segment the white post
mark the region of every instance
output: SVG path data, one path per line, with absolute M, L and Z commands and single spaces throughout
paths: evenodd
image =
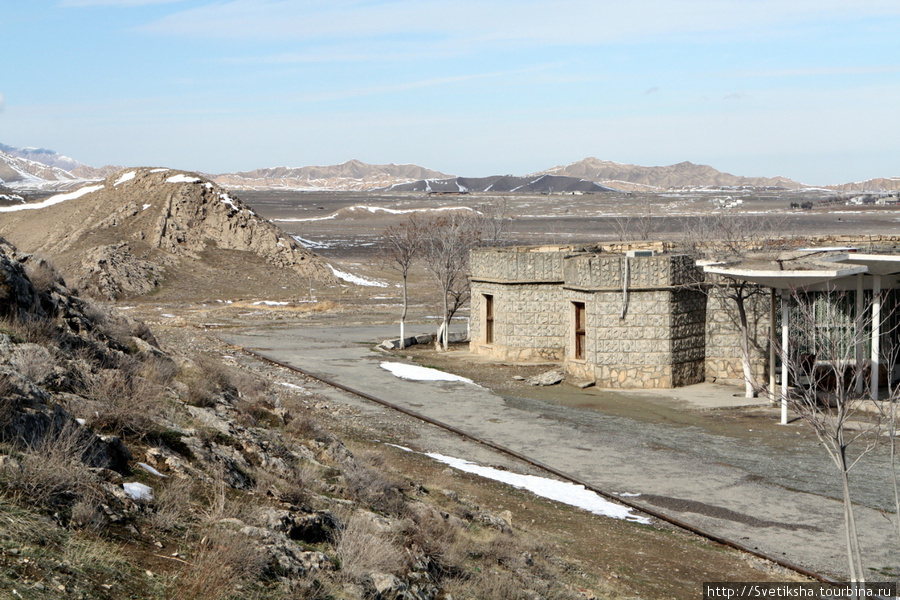
M 855 358 L 857 371 L 856 393 L 861 396 L 864 388 L 864 379 L 862 371 L 864 358 L 864 302 L 863 273 L 856 274 L 857 283 L 856 294 L 856 319 Z
M 875 275 L 873 285 L 872 325 L 871 368 L 870 395 L 872 400 L 878 400 L 878 390 L 880 350 L 881 302 L 881 275 Z
M 776 290 L 772 287 L 770 299 L 770 333 L 769 337 L 770 341 L 769 346 L 769 393 L 770 401 L 774 403 L 776 400 L 776 349 L 775 345 L 776 341 L 776 319 L 777 315 L 776 306 Z
M 782 367 L 781 390 L 781 424 L 786 425 L 788 421 L 787 414 L 788 402 L 789 369 L 788 364 L 790 360 L 789 347 L 789 291 L 782 288 L 781 293 L 782 323 Z

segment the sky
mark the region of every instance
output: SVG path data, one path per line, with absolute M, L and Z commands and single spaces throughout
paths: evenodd
M 0 73 L 0 144 L 50 148 L 90 165 L 161 166 L 213 173 L 279 166 L 330 165 L 353 159 L 375 164 L 412 163 L 457 175 L 527 174 L 589 157 L 649 166 L 690 161 L 742 176 L 781 176 L 820 185 L 900 175 L 900 8 L 897 0 L 224 0 L 1 0 L 3 69 Z

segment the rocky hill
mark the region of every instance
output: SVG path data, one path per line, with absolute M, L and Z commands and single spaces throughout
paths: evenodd
M 534 176 L 545 174 L 581 178 L 608 186 L 630 191 L 712 187 L 770 187 L 796 189 L 803 187 L 800 183 L 781 177 L 743 177 L 721 172 L 709 166 L 684 162 L 668 166 L 647 167 L 602 160 L 591 157 L 567 165 L 559 166 L 534 174 Z
M 501 193 L 538 193 L 610 192 L 615 190 L 588 180 L 565 176 L 549 175 L 538 175 L 527 177 L 518 177 L 506 175 L 480 178 L 470 178 L 460 177 L 434 180 L 428 179 L 408 183 L 392 185 L 385 190 L 393 191 L 444 193 L 492 192 Z
M 0 241 L 0 515 L 0 596 L 38 600 L 61 598 L 203 600 L 250 598 L 323 600 L 327 598 L 433 600 L 448 598 L 547 598 L 585 600 L 596 596 L 575 586 L 597 581 L 556 555 L 551 544 L 512 528 L 511 516 L 482 509 L 461 491 L 433 486 L 432 480 L 456 487 L 466 485 L 440 473 L 444 465 L 422 466 L 411 476 L 392 470 L 366 447 L 358 455 L 331 430 L 327 407 L 304 378 L 270 370 L 259 375 L 233 362 L 226 364 L 213 352 L 163 349 L 148 327 L 72 295 L 49 265 Z M 382 453 L 406 454 L 378 443 Z
M 276 226 L 258 216 L 235 196 L 230 195 L 218 186 L 194 174 L 166 169 L 143 168 L 120 171 L 101 182 L 51 197 L 39 203 L 1 207 L 0 233 L 21 248 L 48 258 L 56 263 L 68 281 L 79 289 L 103 298 L 118 298 L 149 293 L 165 282 L 190 274 L 220 283 L 220 289 L 232 288 L 237 293 L 265 277 L 268 268 L 276 278 L 286 271 L 293 272 L 296 278 L 328 282 L 334 279 L 328 267 L 313 254 Z
M 327 166 L 310 166 L 298 168 L 281 167 L 256 169 L 252 171 L 222 174 L 210 176 L 212 180 L 224 187 L 238 189 L 288 189 L 311 190 L 361 190 L 386 187 L 398 183 L 402 183 L 429 178 L 445 178 L 449 175 L 414 165 L 373 165 L 351 160 L 339 165 Z

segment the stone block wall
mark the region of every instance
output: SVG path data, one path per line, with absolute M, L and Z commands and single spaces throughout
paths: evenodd
M 593 379 L 600 387 L 623 388 L 666 388 L 701 382 L 704 376 L 705 296 L 699 288 L 683 285 L 697 282 L 698 273 L 693 263 L 687 256 L 663 255 L 627 258 L 628 294 L 624 293 L 626 269 L 626 256 L 587 255 L 567 258 L 565 262 L 567 297 L 568 302 L 584 302 L 586 307 L 587 335 L 584 360 L 574 360 L 571 351 L 567 353 L 566 370 L 576 376 L 584 378 L 592 370 Z M 569 349 L 574 347 L 570 339 Z
M 561 361 L 565 354 L 566 314 L 561 287 L 557 284 L 519 284 L 513 285 L 472 281 L 472 318 L 470 350 L 476 353 L 504 360 L 528 362 Z M 492 344 L 486 344 L 484 326 L 484 294 L 493 295 L 494 313 L 494 331 Z
M 473 280 L 486 280 L 510 283 L 517 282 L 563 282 L 563 258 L 573 250 L 569 246 L 545 246 L 536 247 L 477 248 L 471 251 L 470 256 L 471 276 Z
M 736 304 L 725 297 L 721 288 L 711 287 L 708 293 L 705 343 L 706 347 L 705 376 L 708 381 L 721 381 L 742 385 L 744 380 L 742 365 L 741 339 Z M 746 302 L 751 344 L 751 364 L 754 377 L 759 384 L 767 383 L 768 377 L 768 343 L 770 323 L 770 297 L 767 289 L 763 293 L 753 296 Z

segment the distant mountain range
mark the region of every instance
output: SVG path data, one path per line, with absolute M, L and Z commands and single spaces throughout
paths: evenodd
M 561 193 L 619 191 L 660 191 L 705 188 L 772 188 L 794 190 L 814 187 L 838 192 L 900 191 L 900 177 L 871 179 L 867 181 L 824 186 L 808 186 L 784 177 L 744 177 L 722 172 L 710 166 L 684 162 L 667 166 L 646 167 L 591 158 L 524 176 L 508 175 L 478 178 L 458 177 L 415 165 L 373 165 L 354 160 L 333 166 L 277 167 L 221 174 L 204 174 L 212 181 L 229 189 L 264 189 L 357 191 L 372 190 L 446 193 L 484 192 Z M 69 189 L 86 181 L 103 179 L 122 168 L 115 166 L 94 168 L 51 150 L 40 148 L 16 148 L 0 144 L 0 184 L 14 190 Z
M 399 191 L 441 193 L 457 193 L 480 192 L 513 193 L 519 192 L 538 193 L 610 192 L 614 189 L 588 180 L 565 176 L 538 174 L 532 176 L 518 177 L 510 175 L 479 178 L 458 177 L 442 179 L 429 179 L 392 185 L 384 191 Z
M 207 176 L 222 186 L 238 189 L 269 189 L 276 188 L 322 190 L 362 190 L 390 186 L 395 184 L 427 179 L 441 179 L 451 177 L 450 175 L 415 165 L 374 165 L 363 163 L 357 160 L 351 160 L 339 165 L 327 166 L 311 166 L 296 168 L 283 167 L 265 168 L 250 171 Z

